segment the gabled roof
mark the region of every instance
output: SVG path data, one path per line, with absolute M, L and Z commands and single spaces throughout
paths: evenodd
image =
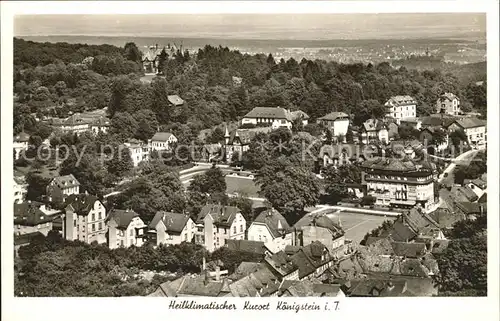
M 343 112 L 332 112 L 328 114 L 317 119 L 319 120 L 334 121 L 338 119 L 344 119 L 349 117 L 349 115 Z
M 414 172 L 418 171 L 423 170 L 427 172 L 432 170 L 432 164 L 429 162 L 419 162 L 415 160 L 407 158 L 404 159 L 394 158 L 374 157 L 376 158 L 369 159 L 363 162 L 361 166 L 365 168 L 397 172 Z
M 454 199 L 454 201 L 459 202 L 473 202 L 478 200 L 478 197 L 474 191 L 470 188 L 469 187 L 453 186 L 451 190 L 450 191 L 450 197 Z
M 299 271 L 299 278 L 305 277 L 315 272 L 317 268 L 326 263 L 329 259 L 329 257 L 323 255 L 328 253 L 328 250 L 325 245 L 318 241 L 315 241 L 310 244 L 301 248 L 301 250 L 294 254 L 289 258 L 298 269 Z
M 228 285 L 233 296 L 238 297 L 254 297 L 258 295 L 261 297 L 266 297 L 278 291 L 279 285 L 280 284 L 278 278 L 266 267 L 264 266 L 259 269 L 240 279 Z
M 406 281 L 402 280 L 384 280 L 365 279 L 361 280 L 355 280 L 351 282 L 351 288 L 349 289 L 349 293 L 351 296 L 362 297 L 394 297 L 403 296 L 406 291 Z
M 91 125 L 93 126 L 97 126 L 102 127 L 109 126 L 110 124 L 110 120 L 106 117 L 100 117 L 93 121 Z
M 151 141 L 161 141 L 163 142 L 168 141 L 169 138 L 173 136 L 175 137 L 172 133 L 166 132 L 158 132 L 154 134 L 154 135 L 151 139 Z
M 322 158 L 326 155 L 331 159 L 338 158 L 341 156 L 345 156 L 348 159 L 353 160 L 368 157 L 372 153 L 376 153 L 377 149 L 375 146 L 369 145 L 347 144 L 338 144 L 334 145 L 324 145 L 320 148 L 320 152 L 319 157 Z
M 238 140 L 239 143 L 245 145 L 245 144 L 249 144 L 251 141 L 257 134 L 262 133 L 268 133 L 272 131 L 272 127 L 256 127 L 258 128 L 242 129 L 237 129 L 231 132 L 229 141 L 229 145 L 235 144 L 235 140 Z
M 74 174 L 68 174 L 70 175 L 58 176 L 53 178 L 51 182 L 52 185 L 52 183 L 61 188 L 68 188 L 73 187 L 80 186 L 80 184 L 78 180 L 72 175 Z
M 275 271 L 282 276 L 285 276 L 297 270 L 298 269 L 287 255 L 282 251 L 277 252 L 271 255 L 267 255 L 265 258 L 266 263 Z
M 181 280 L 176 282 L 176 284 L 171 284 L 176 281 L 173 281 L 166 284 L 170 290 L 178 296 L 197 296 L 216 297 L 220 295 L 223 290 L 226 281 L 224 280 L 220 281 L 206 280 L 204 274 L 199 276 L 185 276 L 181 277 Z
M 254 107 L 251 111 L 246 114 L 243 118 L 262 118 L 281 119 L 285 119 L 289 121 L 293 121 L 292 120 L 291 116 L 286 109 L 279 107 Z
M 227 206 L 212 204 L 207 204 L 201 209 L 197 219 L 196 223 L 203 223 L 204 218 L 209 214 L 212 216 L 215 225 L 217 226 L 230 227 L 236 217 L 236 215 L 242 211 L 238 208 L 233 206 Z
M 184 104 L 184 100 L 182 99 L 177 95 L 168 95 L 167 98 L 169 102 L 175 106 L 180 106 Z
M 266 265 L 264 263 L 256 262 L 241 262 L 239 266 L 236 268 L 235 272 L 228 277 L 229 279 L 234 280 L 238 280 L 248 275 L 261 269 L 261 268 Z
M 100 201 L 97 196 L 85 194 L 75 194 L 69 195 L 66 199 L 66 208 L 74 209 L 72 210 L 79 215 L 88 215 L 89 212 L 93 207 L 96 201 Z
M 363 129 L 368 132 L 369 131 L 379 131 L 383 129 L 387 129 L 387 125 L 382 121 L 377 119 L 369 119 L 363 123 Z
M 14 204 L 14 224 L 17 225 L 30 226 L 34 226 L 45 223 L 53 221 L 57 216 L 53 215 L 48 215 L 41 210 L 40 207 L 43 204 L 36 202 L 24 202 L 19 204 Z
M 464 128 L 470 128 L 481 127 L 486 126 L 486 122 L 487 121 L 472 117 L 466 117 L 468 118 L 463 118 L 455 120 L 454 124 L 455 123 L 461 127 Z
M 226 239 L 226 245 L 229 249 L 240 252 L 260 255 L 264 255 L 266 250 L 265 245 L 264 247 L 264 242 L 248 240 L 244 240 Z
M 24 132 L 22 132 L 20 133 L 14 137 L 14 142 L 28 142 L 30 137 L 31 136 Z
M 132 221 L 134 218 L 139 217 L 139 214 L 132 210 L 125 210 L 113 209 L 109 214 L 106 221 L 113 220 L 116 222 L 118 230 L 119 229 L 127 229 L 129 225 Z
M 487 211 L 487 206 L 484 206 L 486 205 L 481 203 L 463 202 L 457 202 L 456 205 L 464 214 L 469 215 L 477 214 L 481 214 L 481 212 L 486 213 Z
M 166 228 L 166 232 L 172 234 L 180 234 L 183 230 L 190 219 L 189 215 L 179 213 L 160 211 L 158 211 L 155 215 L 153 219 L 147 227 L 151 229 L 155 229 L 158 222 L 162 221 Z
M 392 242 L 391 245 L 392 245 L 393 251 L 396 256 L 400 256 L 413 258 L 417 258 L 422 256 L 425 255 L 426 250 L 426 246 L 425 243 L 418 243 L 398 242 Z
M 432 219 L 438 223 L 440 228 L 448 229 L 452 228 L 453 224 L 464 219 L 465 219 L 465 217 L 459 213 L 454 212 L 456 211 L 451 211 L 449 208 L 445 207 L 439 207 L 439 208 L 429 214 L 429 215 Z
M 331 219 L 325 215 L 305 214 L 293 227 L 294 229 L 299 230 L 306 226 L 314 226 L 327 229 L 331 233 L 334 238 L 337 238 L 345 234 L 344 233 L 343 229 Z
M 277 211 L 273 208 L 274 209 L 267 209 L 261 212 L 257 217 L 252 224 L 261 224 L 267 226 L 273 238 L 277 238 L 282 236 L 291 232 L 291 229 L 285 218 Z

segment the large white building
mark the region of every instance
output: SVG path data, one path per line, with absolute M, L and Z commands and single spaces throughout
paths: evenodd
M 176 137 L 171 133 L 167 132 L 157 132 L 149 141 L 149 147 L 152 152 L 152 150 L 161 151 L 167 151 L 171 149 L 172 148 L 172 144 L 176 143 L 178 141 Z
M 204 245 L 208 251 L 212 252 L 216 249 L 225 245 L 227 239 L 240 240 L 245 239 L 246 221 L 238 207 L 207 204 L 201 210 L 196 221 L 195 243 Z
M 54 177 L 49 183 L 46 189 L 48 195 L 50 200 L 54 202 L 64 202 L 69 195 L 74 195 L 80 193 L 80 182 L 71 174 L 67 175 Z
M 27 185 L 23 178 L 18 177 L 14 177 L 13 191 L 14 197 L 14 203 L 17 204 L 24 202 L 27 193 L 27 189 L 28 183 Z
M 29 145 L 29 140 L 30 136 L 26 133 L 22 132 L 20 133 L 14 137 L 13 144 L 14 151 L 16 160 L 20 158 L 21 152 L 27 150 Z
M 346 113 L 340 112 L 333 112 L 317 119 L 317 123 L 321 124 L 331 129 L 333 133 L 333 136 L 338 137 L 340 136 L 345 137 L 347 133 L 349 126 L 349 121 L 350 123 L 349 117 Z
M 135 167 L 136 167 L 143 161 L 147 161 L 149 158 L 149 146 L 140 141 L 130 141 L 123 144 L 129 150 L 131 159 L 132 159 L 133 165 Z
M 296 119 L 301 119 L 303 125 L 307 125 L 309 117 L 307 114 L 301 111 L 296 111 L 292 112 L 286 109 L 279 107 L 255 107 L 248 113 L 243 117 L 241 121 L 241 125 L 245 125 L 250 124 L 257 126 L 269 126 L 274 129 L 283 128 L 292 129 L 293 123 Z
M 264 242 L 265 245 L 271 252 L 275 253 L 279 251 L 284 250 L 287 245 L 294 245 L 292 231 L 286 220 L 279 212 L 274 209 L 266 209 L 258 215 L 256 219 L 253 221 L 248 229 L 247 238 L 252 241 L 259 241 Z
M 399 124 L 401 120 L 412 117 L 416 117 L 416 107 L 417 103 L 415 99 L 410 96 L 394 96 L 389 99 L 385 104 L 386 108 L 387 108 L 387 112 L 386 116 L 394 118 L 397 122 Z

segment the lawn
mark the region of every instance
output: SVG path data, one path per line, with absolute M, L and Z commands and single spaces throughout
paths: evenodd
M 354 244 L 359 244 L 366 234 L 382 224 L 386 220 L 394 220 L 394 217 L 386 217 L 374 215 L 368 215 L 356 213 L 348 212 L 341 212 L 332 214 L 327 215 L 335 222 L 338 223 L 340 217 L 341 225 L 345 232 L 346 239 L 352 240 Z
M 256 186 L 253 180 L 248 178 L 227 175 L 225 176 L 227 187 L 227 193 L 231 194 L 236 193 L 250 197 L 259 197 L 258 193 L 260 189 Z

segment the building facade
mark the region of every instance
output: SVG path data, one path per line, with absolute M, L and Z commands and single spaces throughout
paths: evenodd
M 196 228 L 194 221 L 186 214 L 160 211 L 155 214 L 155 216 L 149 225 L 149 230 L 156 234 L 155 243 L 158 247 L 161 244 L 171 245 L 178 244 L 184 242 L 191 242 L 193 239 L 195 234 Z
M 71 195 L 80 194 L 80 184 L 78 180 L 71 174 L 68 175 L 59 176 L 52 179 L 49 183 L 47 187 L 47 194 L 50 200 L 57 203 L 61 203 L 65 202 L 66 198 Z
M 452 93 L 444 93 L 444 94 L 440 96 L 437 100 L 436 105 L 436 113 L 452 115 L 456 116 L 460 114 L 461 114 L 460 104 L 460 100 L 457 96 Z
M 361 164 L 362 172 L 362 184 L 366 186 L 367 194 L 375 197 L 377 205 L 393 207 L 411 208 L 418 204 L 428 211 L 434 203 L 434 182 L 433 178 L 434 172 L 433 164 L 429 162 L 418 163 L 409 159 L 404 160 L 392 158 L 377 158 L 375 159 L 366 161 Z
M 106 209 L 101 201 L 96 196 L 85 194 L 76 194 L 67 196 L 64 223 L 64 235 L 67 240 L 78 240 L 89 244 L 95 242 L 99 244 L 106 243 L 106 233 L 107 229 L 106 222 Z
M 110 211 L 107 219 L 108 233 L 107 231 L 108 239 L 108 246 L 112 249 L 120 247 L 142 246 L 144 242 L 146 224 L 142 220 L 137 213 L 131 210 L 118 210 L 114 209 Z
M 448 127 L 448 131 L 451 132 L 458 130 L 460 130 L 464 132 L 467 138 L 468 142 L 471 146 L 478 147 L 486 146 L 487 142 L 487 136 L 486 121 L 476 118 L 464 118 L 456 120 L 450 125 Z
M 21 132 L 21 133 L 15 136 L 13 141 L 14 157 L 16 160 L 20 158 L 22 152 L 28 149 L 29 145 L 29 140 L 30 136 L 24 132 Z
M 345 138 L 348 130 L 350 121 L 349 117 L 346 113 L 340 112 L 333 112 L 317 119 L 317 123 L 323 125 L 332 130 L 333 137 L 337 137 L 341 136 Z
M 255 107 L 248 113 L 243 117 L 241 121 L 241 125 L 251 124 L 257 126 L 268 126 L 274 129 L 280 128 L 284 128 L 291 129 L 292 127 L 293 118 L 290 112 L 286 109 L 279 107 Z
M 171 133 L 165 132 L 157 132 L 149 141 L 149 147 L 152 152 L 153 150 L 160 151 L 167 151 L 171 149 L 172 145 L 178 141 L 176 137 Z
M 27 192 L 27 186 L 28 186 L 24 180 L 18 177 L 14 177 L 13 191 L 14 197 L 14 203 L 17 204 L 24 202 Z
M 208 204 L 202 208 L 196 221 L 195 243 L 203 245 L 207 250 L 211 252 L 220 247 L 224 246 L 226 243 L 226 239 L 242 240 L 245 239 L 246 225 L 246 221 L 241 212 L 237 207 Z
M 125 143 L 124 144 L 124 148 L 125 147 L 129 150 L 131 159 L 134 167 L 136 167 L 143 161 L 147 161 L 149 158 L 149 146 L 140 141 L 130 141 Z
M 14 235 L 19 235 L 30 234 L 39 232 L 45 236 L 53 229 L 53 221 L 61 216 L 61 211 L 52 209 L 41 203 L 28 201 L 29 202 L 18 203 L 14 204 Z
M 412 117 L 416 117 L 416 107 L 417 103 L 415 99 L 410 96 L 392 96 L 385 104 L 387 111 L 386 117 L 391 117 L 395 119 L 398 124 L 400 123 L 402 119 L 410 118 Z
M 256 219 L 253 221 L 248 229 L 247 239 L 251 241 L 262 241 L 268 249 L 274 253 L 285 249 L 286 245 L 294 245 L 292 231 L 286 220 L 279 212 L 274 209 L 266 209 L 258 215 Z

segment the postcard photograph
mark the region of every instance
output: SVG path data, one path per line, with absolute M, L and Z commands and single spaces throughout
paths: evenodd
M 488 135 L 488 107 L 487 90 L 487 21 L 485 12 L 235 14 L 22 14 L 13 16 L 12 104 L 12 121 L 1 120 L 12 131 L 7 138 L 2 132 L 2 145 L 13 143 L 10 150 L 12 182 L 2 179 L 2 186 L 9 186 L 13 234 L 13 296 L 18 297 L 175 297 L 178 308 L 189 309 L 200 303 L 180 298 L 211 299 L 218 306 L 233 298 L 264 298 L 277 299 L 330 297 L 335 301 L 352 298 L 486 297 L 488 293 L 488 217 L 494 216 L 487 201 L 498 203 L 498 177 L 489 176 L 488 149 L 498 148 L 498 137 Z

